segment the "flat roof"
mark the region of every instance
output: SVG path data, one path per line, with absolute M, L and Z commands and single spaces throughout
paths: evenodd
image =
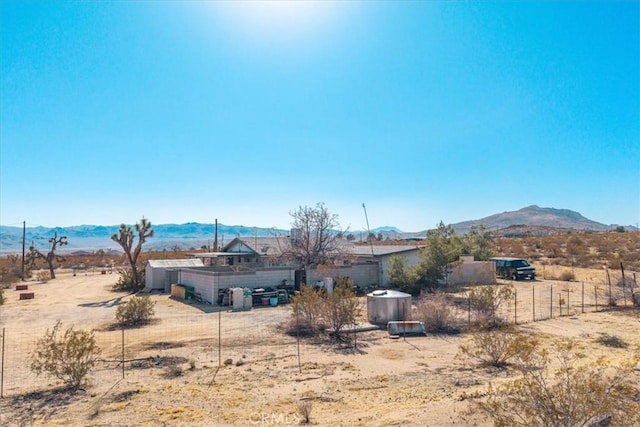
M 227 257 L 252 256 L 256 256 L 256 254 L 252 252 L 209 252 L 205 253 L 190 253 L 186 255 L 195 258 L 210 258 Z

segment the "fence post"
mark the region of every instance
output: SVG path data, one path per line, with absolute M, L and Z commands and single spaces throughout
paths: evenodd
M 121 335 L 122 355 L 122 361 L 121 359 L 122 365 L 122 377 L 124 380 L 125 376 L 125 337 L 124 324 L 122 324 Z
M 221 356 L 221 309 L 217 312 L 219 313 L 218 320 L 218 349 L 219 363 L 219 367 L 220 369 L 222 365 Z
M 559 316 L 562 317 L 562 307 L 563 303 L 562 298 L 562 294 L 560 291 L 558 300 L 559 306 Z
M 598 307 L 597 290 L 597 285 L 594 285 L 595 302 L 595 307 L 597 313 L 598 311 Z
M 300 311 L 296 310 L 296 325 L 297 345 L 297 354 L 298 362 L 299 372 L 302 373 L 300 355 L 300 333 L 299 316 L 299 312 Z
M 468 296 L 468 325 L 472 324 L 471 323 L 471 302 L 470 293 Z
M 567 302 L 566 300 L 567 308 L 567 316 L 570 316 L 570 291 L 571 290 L 567 289 Z
M 624 269 L 623 264 L 624 263 L 620 262 L 620 266 L 622 275 L 622 284 L 623 296 L 624 306 L 626 307 L 627 304 L 626 299 L 626 283 Z
M 582 296 L 581 307 L 581 311 L 584 315 L 584 280 L 582 283 Z
M 0 376 L 0 398 L 3 398 L 3 389 L 4 371 L 4 367 L 5 339 L 6 333 L 5 328 L 3 328 L 2 333 L 2 346 L 1 355 Z
M 613 301 L 612 288 L 610 276 L 608 268 L 606 268 L 607 277 L 608 281 L 609 289 L 609 305 L 612 306 L 613 306 Z
M 553 294 L 553 285 L 551 285 L 550 288 L 550 319 L 554 318 L 553 317 L 553 304 L 552 300 Z
M 532 286 L 532 299 L 533 317 L 533 322 L 535 322 L 535 287 Z
M 517 291 L 518 290 L 514 289 L 514 324 L 518 325 L 517 324 Z

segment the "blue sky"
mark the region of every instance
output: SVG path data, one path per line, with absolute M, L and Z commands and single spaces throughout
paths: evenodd
M 1 0 L 0 5 L 0 224 L 57 226 L 132 223 L 144 216 L 156 224 L 198 222 L 289 228 L 293 209 L 323 201 L 344 227 L 356 231 L 367 228 L 361 203 L 366 203 L 371 228 L 391 224 L 407 232 L 432 228 L 440 221 L 454 223 L 533 205 L 576 210 L 590 219 L 609 224 L 637 224 L 640 217 L 640 1 L 537 1 L 308 2 L 54 1 Z

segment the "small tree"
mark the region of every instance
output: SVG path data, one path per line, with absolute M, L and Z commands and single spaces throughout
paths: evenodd
M 440 222 L 436 229 L 430 230 L 427 233 L 426 246 L 419 253 L 419 262 L 416 270 L 418 283 L 430 288 L 437 288 L 441 286 L 441 282 L 445 279 L 449 268 L 449 264 L 457 260 L 462 251 L 462 246 L 460 241 L 451 225 L 445 226 L 443 222 Z
M 100 351 L 96 344 L 93 331 L 75 330 L 71 327 L 65 330 L 61 337 L 62 324 L 59 320 L 51 331 L 47 330 L 44 336 L 37 341 L 35 353 L 32 357 L 31 368 L 37 375 L 44 373 L 60 380 L 72 390 L 76 391 L 82 384 L 86 376 L 95 364 Z
M 550 354 L 547 350 L 538 349 L 526 355 L 519 361 L 517 368 L 522 376 L 518 379 L 499 387 L 489 386 L 487 401 L 477 401 L 474 405 L 493 420 L 496 426 L 513 426 L 540 427 L 553 426 L 566 427 L 615 425 L 620 426 L 635 425 L 634 420 L 640 419 L 640 401 L 637 397 L 640 393 L 638 386 L 633 380 L 631 375 L 639 359 L 637 355 L 622 363 L 610 363 L 603 359 L 587 364 L 579 364 L 584 357 L 575 350 L 575 343 L 569 342 L 558 345 L 554 352 L 557 356 L 558 367 L 552 370 Z
M 150 220 L 143 218 L 134 226 L 138 237 L 137 243 L 134 248 L 135 234 L 130 227 L 124 224 L 121 225 L 118 233 L 111 236 L 111 239 L 120 245 L 123 249 L 128 260 L 131 271 L 131 282 L 124 288 L 134 292 L 140 290 L 144 285 L 144 279 L 141 273 L 138 263 L 138 259 L 141 252 L 143 244 L 146 242 L 147 238 L 153 237 L 154 233 Z
M 396 287 L 401 291 L 410 293 L 411 295 L 418 296 L 421 291 L 421 286 L 418 282 L 415 266 L 407 267 L 405 258 L 396 255 L 392 255 L 389 260 L 389 266 L 387 270 L 389 279 L 389 283 L 392 287 Z
M 339 230 L 338 216 L 330 213 L 323 203 L 318 203 L 316 207 L 300 206 L 297 210 L 290 212 L 292 219 L 291 250 L 289 256 L 307 266 L 323 264 L 340 252 L 339 247 L 340 236 L 345 234 L 346 231 Z
M 153 316 L 155 312 L 154 308 L 155 302 L 151 300 L 149 296 L 138 297 L 134 296 L 127 302 L 122 304 L 117 307 L 115 316 L 118 323 L 123 326 L 136 326 L 147 322 Z
M 62 260 L 62 258 L 55 255 L 55 252 L 58 246 L 63 246 L 68 244 L 67 237 L 63 236 L 58 237 L 57 232 L 54 232 L 54 236 L 49 239 L 50 250 L 45 254 L 36 249 L 34 245 L 30 245 L 26 258 L 25 263 L 32 269 L 37 259 L 41 259 L 46 262 L 49 270 L 50 278 L 55 280 L 54 260 Z
M 490 259 L 493 253 L 492 249 L 493 245 L 493 236 L 491 230 L 486 225 L 482 225 L 479 227 L 472 227 L 468 233 L 464 235 L 462 239 L 463 251 L 468 254 L 473 255 L 475 260 L 480 261 L 486 261 Z

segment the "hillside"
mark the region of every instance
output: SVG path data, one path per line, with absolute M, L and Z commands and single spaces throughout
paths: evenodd
M 611 226 L 587 219 L 579 213 L 568 209 L 543 208 L 536 205 L 532 205 L 516 211 L 510 211 L 492 215 L 484 218 L 457 223 L 452 225 L 458 234 L 463 234 L 469 231 L 473 227 L 478 227 L 483 225 L 492 230 L 500 229 L 518 225 L 549 227 L 579 230 L 605 231 L 611 228 Z
M 606 225 L 586 218 L 577 212 L 566 209 L 544 208 L 534 205 L 515 211 L 499 213 L 484 218 L 451 224 L 458 234 L 464 234 L 473 227 L 483 225 L 492 230 L 510 229 L 505 233 L 519 234 L 528 234 L 524 231 L 513 229 L 519 227 L 540 227 L 557 229 L 603 231 L 613 229 L 614 225 Z M 26 229 L 26 247 L 33 245 L 42 250 L 48 247 L 48 240 L 54 232 L 68 237 L 69 244 L 61 249 L 65 251 L 76 250 L 121 249 L 109 238 L 118 231 L 119 225 L 104 226 L 100 225 L 78 225 L 80 226 L 50 228 L 42 227 L 31 227 Z M 154 237 L 145 245 L 146 249 L 160 250 L 177 248 L 182 250 L 195 249 L 212 245 L 215 231 L 214 224 L 186 223 L 184 224 L 166 224 L 154 225 Z M 257 237 L 286 236 L 290 231 L 281 229 L 219 224 L 218 229 L 219 245 L 223 245 L 236 237 Z M 22 227 L 0 226 L 0 253 L 16 253 L 22 250 Z M 372 233 L 381 235 L 383 239 L 397 240 L 422 238 L 426 237 L 426 231 L 416 232 L 404 232 L 391 225 L 372 229 Z M 627 226 L 628 230 L 636 227 Z

